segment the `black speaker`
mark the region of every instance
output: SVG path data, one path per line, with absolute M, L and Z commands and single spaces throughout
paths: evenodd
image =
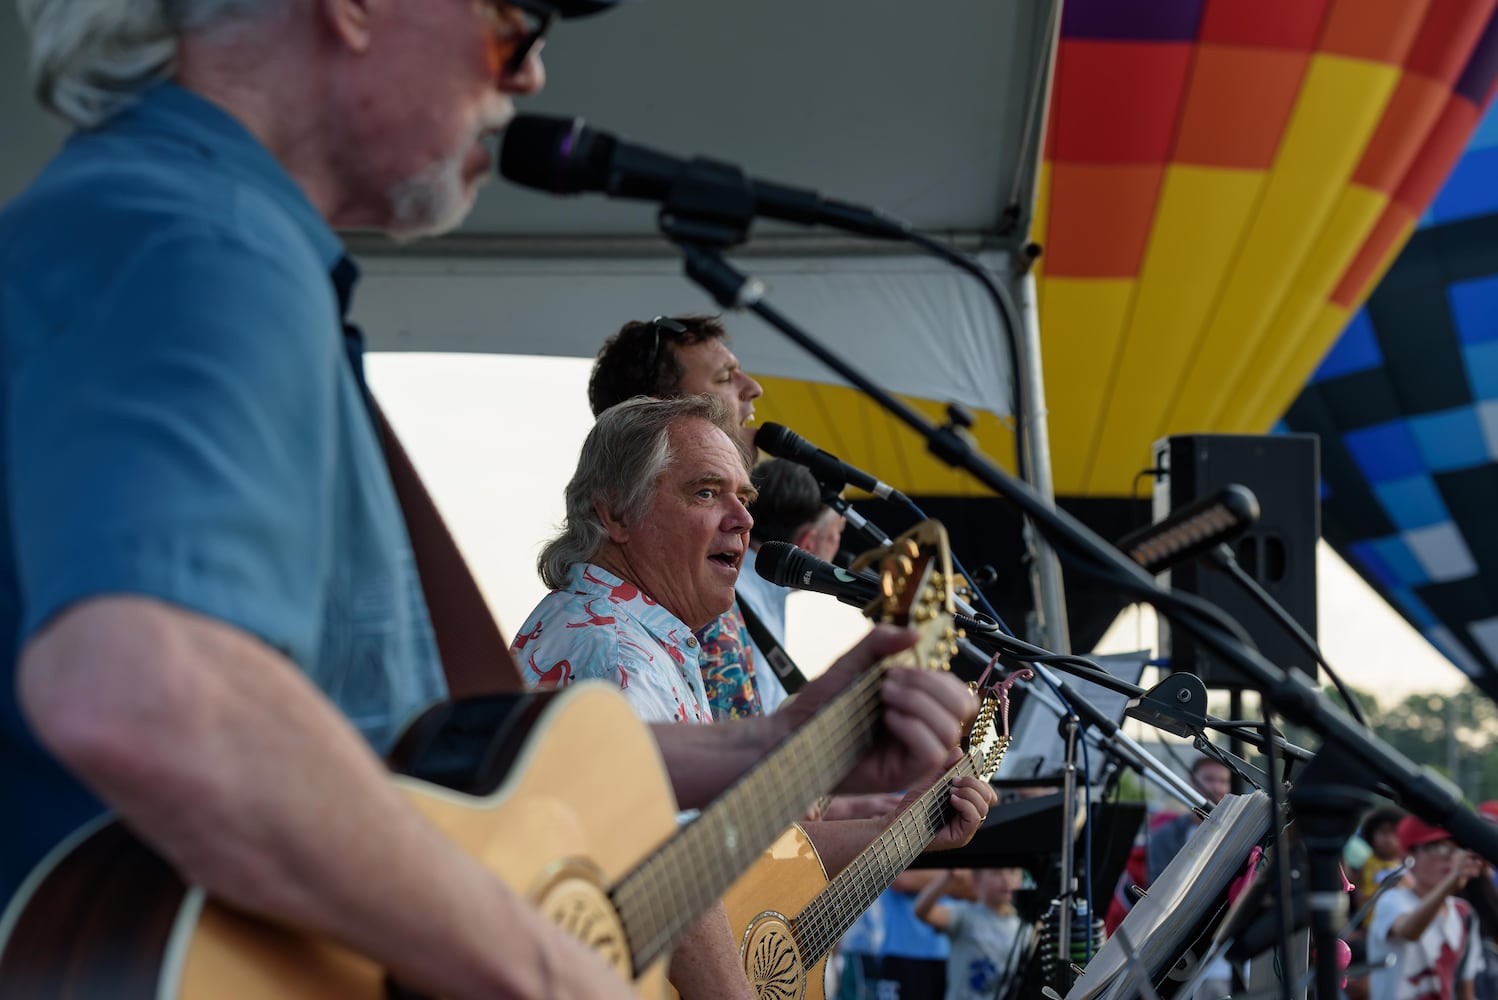
M 1314 435 L 1172 435 L 1154 445 L 1155 468 L 1165 470 L 1155 481 L 1154 519 L 1232 483 L 1245 486 L 1257 496 L 1261 519 L 1232 545 L 1239 566 L 1262 586 L 1314 639 L 1317 635 L 1316 548 L 1320 533 L 1319 476 L 1319 439 Z M 1297 669 L 1316 679 L 1318 669 L 1312 656 L 1254 598 L 1240 582 L 1201 559 L 1179 564 L 1161 578 L 1173 590 L 1199 596 L 1215 605 L 1241 624 L 1266 659 L 1281 667 Z M 1237 688 L 1249 686 L 1247 678 L 1160 617 L 1160 651 L 1170 659 L 1171 669 L 1197 674 L 1208 687 Z

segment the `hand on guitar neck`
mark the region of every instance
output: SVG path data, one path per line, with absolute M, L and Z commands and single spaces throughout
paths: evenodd
M 660 725 L 651 726 L 680 805 L 687 809 L 707 805 L 730 779 L 759 760 L 873 665 L 915 646 L 916 632 L 881 624 L 775 714 L 707 727 Z M 948 672 L 901 667 L 888 668 L 879 689 L 885 735 L 838 787 L 841 792 L 878 792 L 910 787 L 937 772 L 977 712 L 977 702 L 964 684 Z
M 927 851 L 944 851 L 964 846 L 970 842 L 986 819 L 990 808 L 997 802 L 997 794 L 992 785 L 977 777 L 968 775 L 959 777 L 954 781 L 948 799 L 954 812 L 927 847 Z M 914 789 L 905 796 L 896 812 L 902 813 L 916 805 L 927 790 L 944 776 L 945 772 L 959 761 L 963 755 L 961 751 L 953 748 L 938 774 L 922 786 Z
M 847 818 L 803 821 L 798 824 L 814 847 L 829 876 L 839 873 L 907 810 L 915 806 L 932 786 L 947 777 L 946 773 L 963 755 L 954 747 L 938 770 L 903 796 L 896 794 L 876 796 L 868 799 L 888 806 L 878 814 Z M 952 813 L 927 846 L 928 851 L 950 850 L 966 845 L 981 827 L 997 797 L 991 785 L 972 775 L 954 779 L 948 799 Z
M 229 626 L 141 600 L 113 599 L 75 609 L 31 643 L 22 662 L 30 718 L 56 753 L 133 821 L 133 834 L 116 823 L 88 828 L 41 864 L 0 921 L 0 995 L 51 995 L 64 979 L 85 996 L 384 997 L 387 974 L 444 996 L 628 994 L 596 955 L 633 977 L 642 996 L 659 989 L 664 956 L 683 932 L 806 804 L 840 782 L 845 791 L 908 787 L 939 766 L 978 706 L 956 677 L 883 665 L 922 641 L 921 662 L 951 644 L 934 629 L 878 628 L 777 716 L 730 725 L 641 728 L 624 699 L 601 685 L 433 708 L 400 741 L 402 775 L 392 783 L 353 731 L 288 662 Z M 190 691 L 195 711 L 169 712 L 140 692 Z M 76 718 L 100 718 L 128 737 L 106 742 Z M 677 803 L 707 808 L 685 832 L 674 829 Z M 544 918 L 536 907 L 595 946 L 590 955 Z M 666 877 L 690 870 L 703 876 L 684 884 Z M 569 767 L 576 760 L 607 761 L 609 766 Z
M 942 766 L 975 715 L 978 704 L 965 685 L 949 673 L 902 666 L 888 668 L 879 689 L 884 710 L 883 725 L 890 736 L 858 764 L 839 790 L 847 792 L 885 792 L 921 782 Z M 912 631 L 881 625 L 768 721 L 779 721 L 788 731 L 798 726 L 872 662 L 910 648 L 916 639 Z

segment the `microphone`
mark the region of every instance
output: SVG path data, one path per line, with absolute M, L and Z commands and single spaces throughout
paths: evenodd
M 909 500 L 904 494 L 870 475 L 820 449 L 799 435 L 780 424 L 769 421 L 760 427 L 755 436 L 755 445 L 772 456 L 795 462 L 808 468 L 821 483 L 846 484 L 886 499 L 909 505 Z
M 721 203 L 711 196 L 703 206 L 728 213 L 752 205 L 748 214 L 808 225 L 825 225 L 879 238 L 904 238 L 909 225 L 870 208 L 824 198 L 815 191 L 748 178 L 739 167 L 700 157 L 688 160 L 632 143 L 587 126 L 583 119 L 523 113 L 515 117 L 504 132 L 499 165 L 500 175 L 517 184 L 555 194 L 597 191 L 612 197 L 650 201 L 667 201 L 680 181 L 689 177 L 694 184 L 721 190 Z
M 1243 485 L 1229 484 L 1212 493 L 1174 510 L 1162 520 L 1125 536 L 1115 544 L 1150 574 L 1157 574 L 1245 532 L 1259 517 L 1259 506 L 1253 493 Z
M 879 578 L 865 573 L 851 573 L 811 554 L 790 543 L 775 541 L 761 543 L 756 555 L 755 570 L 762 578 L 779 586 L 828 594 L 845 603 L 862 609 L 882 595 Z

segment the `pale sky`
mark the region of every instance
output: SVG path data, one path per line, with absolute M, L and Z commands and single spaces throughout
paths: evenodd
M 562 519 L 562 494 L 592 420 L 585 398 L 589 359 L 501 355 L 371 354 L 367 366 L 369 379 L 470 562 L 507 638 L 546 592 L 535 571 L 536 552 Z M 1350 686 L 1376 692 L 1387 704 L 1415 691 L 1455 691 L 1467 684 L 1465 677 L 1363 583 L 1325 544 L 1318 559 L 1320 643 L 1327 659 Z M 788 607 L 788 651 L 809 672 L 817 672 L 868 629 L 859 612 L 820 594 L 792 594 Z M 1104 639 L 1103 652 L 1153 647 L 1153 617 L 1126 613 Z

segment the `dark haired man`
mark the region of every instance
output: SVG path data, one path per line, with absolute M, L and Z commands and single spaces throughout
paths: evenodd
M 740 428 L 740 438 L 746 448 L 753 449 L 754 430 L 749 425 L 754 415 L 753 401 L 763 393 L 760 384 L 744 372 L 729 346 L 728 333 L 718 318 L 697 314 L 628 322 L 601 346 L 588 385 L 589 402 L 594 416 L 630 397 L 641 395 L 663 398 L 681 395 L 704 394 L 718 397 L 730 407 Z

